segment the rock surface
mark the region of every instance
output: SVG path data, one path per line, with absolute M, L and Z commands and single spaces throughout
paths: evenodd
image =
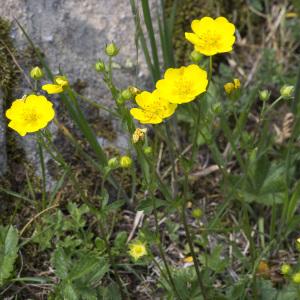
M 0 8 L 0 16 L 13 22 L 12 36 L 17 49 L 25 49 L 28 44 L 23 34 L 14 21 L 15 18 L 20 22 L 34 42 L 45 54 L 51 68 L 54 73 L 61 69 L 68 77 L 71 83 L 75 83 L 79 78 L 86 86 L 81 93 L 97 101 L 107 104 L 111 103 L 110 96 L 100 79 L 100 75 L 94 71 L 94 64 L 99 57 L 105 60 L 104 49 L 106 44 L 113 41 L 120 47 L 120 53 L 116 59 L 117 65 L 114 75 L 119 87 L 124 87 L 146 81 L 141 79 L 147 77 L 147 70 L 142 52 L 137 56 L 135 44 L 135 28 L 129 0 L 8 0 L 2 0 Z M 22 140 L 29 159 L 33 158 L 32 150 L 34 146 L 33 139 L 29 136 Z M 21 97 L 26 91 L 26 84 L 24 80 L 24 88 L 17 92 L 16 97 Z M 3 137 L 3 124 L 0 122 L 0 133 L 1 143 L 5 141 Z M 5 155 L 1 144 L 0 160 L 3 164 Z M 150 0 L 151 9 L 155 9 L 155 0 Z M 116 143 L 119 139 L 124 145 L 124 139 L 117 138 Z M 25 67 L 25 72 L 30 72 Z

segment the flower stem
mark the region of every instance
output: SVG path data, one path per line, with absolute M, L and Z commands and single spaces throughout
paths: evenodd
M 162 248 L 161 241 L 161 236 L 159 230 L 158 217 L 157 213 L 156 202 L 155 197 L 152 197 L 153 203 L 153 207 L 155 223 L 155 227 L 156 233 L 158 237 L 158 248 L 164 264 L 169 280 L 170 284 L 173 288 L 176 295 L 177 295 L 178 299 L 182 299 L 179 294 L 177 290 L 167 261 L 166 258 L 163 247 Z
M 182 221 L 186 235 L 187 241 L 189 245 L 190 251 L 193 258 L 194 265 L 196 272 L 201 292 L 203 296 L 204 300 L 208 299 L 205 293 L 205 287 L 201 276 L 199 264 L 194 250 L 194 246 L 192 240 L 187 221 L 185 211 L 187 199 L 188 185 L 188 176 L 186 172 L 185 173 L 184 193 L 185 200 L 183 203 L 181 211 L 181 215 Z

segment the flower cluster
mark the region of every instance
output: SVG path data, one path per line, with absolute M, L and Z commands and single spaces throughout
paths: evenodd
M 157 81 L 156 88 L 153 93 L 145 92 L 141 93 L 135 98 L 139 108 L 132 108 L 130 112 L 134 118 L 145 124 L 158 124 L 173 114 L 178 104 L 183 104 L 193 101 L 198 96 L 206 91 L 208 86 L 207 72 L 199 67 L 196 63 L 178 68 L 169 68 L 165 73 L 163 79 Z M 193 61 L 199 62 L 202 54 L 208 56 L 231 51 L 235 40 L 235 26 L 222 16 L 215 19 L 209 17 L 205 17 L 200 20 L 194 20 L 191 25 L 193 33 L 186 32 L 185 36 L 187 40 L 194 44 L 194 57 Z M 240 84 L 239 81 L 235 81 L 229 85 L 224 89 L 238 89 Z
M 156 83 L 156 88 L 152 93 L 145 91 L 137 95 L 135 99 L 137 104 L 139 105 L 139 108 L 132 108 L 130 112 L 134 118 L 145 124 L 157 124 L 162 122 L 166 118 L 170 117 L 175 112 L 177 105 L 193 101 L 197 96 L 206 91 L 208 83 L 207 76 L 207 72 L 196 65 L 193 64 L 186 67 L 174 68 L 170 68 L 165 72 L 164 77 Z

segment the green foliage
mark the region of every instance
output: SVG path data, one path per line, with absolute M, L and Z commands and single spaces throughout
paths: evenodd
M 56 276 L 60 279 L 60 283 L 56 288 L 55 297 L 52 299 L 64 299 L 77 300 L 81 299 L 85 300 L 92 299 L 98 299 L 98 297 L 100 290 L 94 287 L 94 286 L 99 284 L 103 277 L 109 270 L 109 265 L 105 258 L 96 256 L 92 253 L 80 252 L 73 253 L 63 249 L 64 248 L 57 248 L 53 254 L 51 262 Z
M 12 276 L 14 269 L 14 265 L 17 257 L 18 249 L 18 242 L 19 238 L 18 235 L 18 231 L 12 226 L 0 226 L 0 287 Z

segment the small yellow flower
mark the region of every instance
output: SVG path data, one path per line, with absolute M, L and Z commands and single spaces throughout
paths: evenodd
M 183 260 L 184 263 L 193 263 L 193 257 L 191 256 L 187 256 L 189 257 L 185 257 Z
M 8 125 L 11 128 L 16 131 L 22 136 L 24 136 L 28 133 L 35 132 L 47 126 L 48 123 L 54 118 L 55 114 L 52 103 L 43 96 L 34 95 L 30 95 L 22 99 L 18 99 L 13 102 L 11 107 L 6 111 L 6 116 L 10 121 Z
M 134 241 L 136 242 L 132 242 L 129 246 L 129 253 L 131 257 L 135 260 L 137 260 L 142 257 L 146 255 L 147 255 L 147 250 L 145 244 L 140 241 Z
M 143 141 L 145 137 L 146 131 L 147 133 L 147 128 L 137 128 L 134 133 L 133 132 L 132 139 L 133 143 L 136 143 L 140 141 Z
M 54 79 L 54 84 L 47 84 L 42 86 L 42 89 L 46 91 L 49 94 L 56 94 L 61 93 L 68 87 L 69 83 L 66 77 L 64 76 L 56 76 Z
M 297 284 L 300 284 L 300 272 L 296 273 L 292 276 L 292 278 L 293 282 Z
M 235 35 L 234 37 L 235 28 L 234 24 L 230 23 L 227 19 L 223 17 L 219 17 L 215 19 L 208 17 L 204 17 L 203 19 L 197 20 L 192 21 L 191 26 L 193 33 L 185 32 L 185 38 L 189 41 L 194 45 L 196 51 L 207 56 L 211 56 L 218 53 L 231 52 L 232 48 L 235 41 Z
M 166 118 L 170 117 L 174 113 L 177 106 L 176 104 L 173 104 L 162 98 L 158 90 L 152 91 L 152 93 L 145 91 L 137 95 L 135 99 L 137 104 L 139 105 L 139 108 L 132 108 L 130 111 L 131 115 L 137 120 L 138 120 L 143 124 L 157 124 L 162 122 Z
M 224 89 L 227 95 L 231 95 L 232 93 L 240 88 L 241 84 L 239 79 L 234 79 L 233 82 L 226 83 L 224 86 Z
M 44 75 L 44 74 L 41 68 L 37 67 L 34 67 L 30 72 L 30 77 L 36 80 L 37 80 L 41 79 Z
M 128 156 L 122 156 L 120 159 L 120 166 L 123 168 L 127 168 L 131 167 L 132 163 L 132 159 Z
M 164 75 L 164 79 L 159 80 L 156 84 L 156 88 L 157 88 L 162 98 L 167 99 L 170 103 L 180 104 L 189 102 L 194 100 L 197 96 L 206 91 L 208 83 L 207 76 L 207 72 L 199 67 L 197 64 L 193 64 L 186 67 L 174 68 L 170 68 L 166 71 Z

